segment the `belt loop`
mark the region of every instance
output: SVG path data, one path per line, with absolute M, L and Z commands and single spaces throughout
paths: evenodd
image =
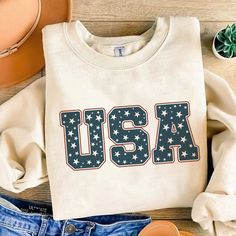
M 95 223 L 90 221 L 88 223 L 87 221 L 87 226 L 85 230 L 85 234 L 86 236 L 90 236 L 91 234 L 92 229 L 96 228 L 95 227 Z
M 38 236 L 44 236 L 46 232 L 48 225 L 48 221 L 49 217 L 45 215 L 42 215 L 41 220 L 41 225 L 39 231 Z

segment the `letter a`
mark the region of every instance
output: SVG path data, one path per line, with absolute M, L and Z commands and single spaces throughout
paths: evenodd
M 155 104 L 155 113 L 156 117 L 159 121 L 159 125 L 157 133 L 158 140 L 157 140 L 155 148 L 153 150 L 153 162 L 156 164 L 163 163 L 167 163 L 174 162 L 174 156 L 177 155 L 177 157 L 180 162 L 189 161 L 195 161 L 199 160 L 199 146 L 195 145 L 191 130 L 188 119 L 189 114 L 190 116 L 189 106 L 189 102 L 184 102 L 180 103 Z

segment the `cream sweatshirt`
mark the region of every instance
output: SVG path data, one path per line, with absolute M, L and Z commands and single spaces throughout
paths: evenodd
M 54 219 L 58 220 L 98 215 L 150 210 L 173 207 L 192 207 L 192 218 L 213 234 L 225 236 L 236 234 L 236 199 L 235 171 L 236 163 L 233 159 L 236 151 L 236 99 L 228 84 L 220 77 L 203 68 L 200 38 L 200 25 L 198 19 L 194 17 L 169 16 L 171 17 L 157 17 L 151 28 L 140 35 L 113 37 L 100 37 L 92 34 L 79 20 L 69 23 L 60 23 L 43 27 L 43 41 L 46 66 L 46 76 L 37 80 L 0 106 L 0 170 L 2 174 L 0 186 L 14 192 L 19 192 L 47 181 L 47 174 L 50 184 Z M 209 157 L 213 159 L 214 170 L 209 183 L 207 179 L 207 163 Z M 212 157 L 207 156 L 207 136 L 212 142 Z

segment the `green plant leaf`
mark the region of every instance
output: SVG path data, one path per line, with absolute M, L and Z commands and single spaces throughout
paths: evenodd
M 225 53 L 225 57 L 229 58 L 230 56 L 230 51 L 228 51 Z
M 226 25 L 228 26 L 217 33 L 214 45 L 217 52 L 221 55 L 228 58 L 233 57 L 236 55 L 236 23 L 231 24 L 233 25 Z
M 236 32 L 236 24 L 235 23 L 231 25 L 231 32 L 234 33 Z
M 225 53 L 225 54 L 229 52 L 230 51 L 230 47 L 226 46 L 225 45 L 223 49 L 223 53 Z
M 231 27 L 228 25 L 226 28 L 225 32 L 225 36 L 228 38 L 231 34 Z
M 232 49 L 236 54 L 236 44 L 234 44 L 232 45 Z
M 224 41 L 224 45 L 231 46 L 232 44 L 231 39 L 230 41 L 230 37 Z
M 234 43 L 236 43 L 235 39 L 236 41 L 236 33 L 234 34 L 232 34 L 231 37 L 231 41 Z
M 231 58 L 232 57 L 234 52 L 232 51 L 234 50 L 230 50 L 229 52 L 229 56 L 227 57 Z
M 226 39 L 222 31 L 221 31 L 217 34 L 217 38 L 220 42 L 224 43 L 225 39 Z
M 219 45 L 215 45 L 217 46 L 215 47 L 217 51 L 218 52 L 222 51 L 224 47 L 224 44 L 217 44 Z

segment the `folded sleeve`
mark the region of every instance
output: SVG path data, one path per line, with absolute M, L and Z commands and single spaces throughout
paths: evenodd
M 45 77 L 41 77 L 22 90 L 6 102 L 0 105 L 0 187 L 13 192 L 20 192 L 28 188 L 34 187 L 48 180 L 46 166 L 44 138 L 44 121 L 45 99 Z
M 192 219 L 200 224 L 205 229 L 209 231 L 211 235 L 224 236 L 236 236 L 236 98 L 234 93 L 228 84 L 224 79 L 210 71 L 206 69 L 204 71 L 207 103 L 208 129 L 208 135 L 211 145 L 211 158 L 213 167 L 213 171 L 211 175 L 208 183 L 204 192 L 200 193 L 196 198 L 193 204 L 192 213 Z

